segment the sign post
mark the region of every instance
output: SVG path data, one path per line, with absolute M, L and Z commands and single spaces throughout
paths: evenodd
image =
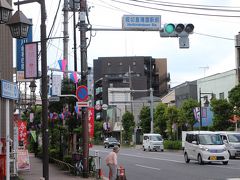
M 6 106 L 5 104 L 6 110 L 6 145 L 6 180 L 9 180 L 10 178 L 10 134 L 9 125 L 10 121 L 9 114 L 10 116 L 9 109 L 9 99 L 16 100 L 18 100 L 19 96 L 19 92 L 16 84 L 15 83 L 4 80 L 1 80 L 1 97 L 6 99 Z

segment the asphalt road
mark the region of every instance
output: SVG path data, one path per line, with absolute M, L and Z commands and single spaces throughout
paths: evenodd
M 126 171 L 127 180 L 191 180 L 240 180 L 240 159 L 230 160 L 228 165 L 224 165 L 221 163 L 215 163 L 200 165 L 195 161 L 191 161 L 187 165 L 184 160 L 182 151 L 172 152 L 168 151 L 160 152 L 146 152 L 141 149 L 127 148 L 121 148 L 118 157 L 118 164 L 123 165 Z M 106 149 L 102 146 L 93 146 L 95 147 L 90 149 L 90 154 L 93 155 L 96 150 L 99 151 L 99 154 L 102 160 L 102 168 L 105 176 L 107 176 L 108 170 L 105 164 L 105 156 L 113 149 Z

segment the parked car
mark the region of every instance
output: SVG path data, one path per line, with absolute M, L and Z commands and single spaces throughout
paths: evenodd
M 108 148 L 116 146 L 119 146 L 120 148 L 120 142 L 114 137 L 109 137 L 105 139 L 104 142 L 104 148 Z
M 221 138 L 220 134 L 214 132 L 208 131 L 190 131 L 186 133 L 186 136 L 184 148 L 184 158 L 186 163 L 190 163 L 190 160 L 194 160 L 198 161 L 199 164 L 203 164 L 207 162 L 221 162 L 225 165 L 227 165 L 229 160 L 229 154 L 226 147 Z
M 151 133 L 153 134 L 144 134 L 143 137 L 143 148 L 144 152 L 147 148 L 148 151 L 152 151 L 152 150 L 156 151 L 160 150 L 158 151 L 164 151 L 163 139 L 161 135 L 159 134 L 155 134 Z
M 223 141 L 226 146 L 227 149 L 229 153 L 230 158 L 240 157 L 240 133 L 238 132 L 222 131 L 220 131 L 216 133 L 219 133 L 222 138 Z

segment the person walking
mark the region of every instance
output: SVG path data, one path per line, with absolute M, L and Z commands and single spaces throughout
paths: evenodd
M 106 163 L 109 168 L 109 180 L 115 180 L 117 175 L 117 153 L 119 152 L 120 148 L 118 146 L 114 146 L 113 149 L 113 151 L 108 154 L 106 158 Z

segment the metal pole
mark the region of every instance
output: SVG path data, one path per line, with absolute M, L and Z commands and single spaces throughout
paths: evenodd
M 74 50 L 74 71 L 77 72 L 77 55 L 76 40 L 76 24 L 75 9 L 75 0 L 73 0 L 73 27 L 74 37 L 73 35 L 74 39 L 74 48 L 73 46 Z
M 199 119 L 200 123 L 199 130 L 203 129 L 202 128 L 202 110 L 201 105 L 202 107 L 201 98 L 201 88 L 199 88 L 199 97 L 200 105 L 199 112 L 200 110 L 199 115 Z
M 153 90 L 154 89 L 150 88 L 150 101 L 151 103 L 150 107 L 151 121 L 151 133 L 153 133 Z
M 8 138 L 10 138 L 9 127 L 9 121 L 10 123 L 9 118 L 9 99 L 6 99 L 6 107 L 5 105 L 6 109 L 6 180 L 10 180 L 10 158 L 9 160 L 10 156 L 10 142 L 9 144 L 10 139 Z
M 68 10 L 69 12 L 68 5 L 68 0 L 64 0 L 64 9 L 63 7 L 64 15 L 64 19 L 63 26 L 64 24 L 63 37 L 64 35 L 63 42 L 63 58 L 67 61 L 67 65 L 65 70 L 67 71 L 68 69 L 68 40 L 69 42 L 68 36 L 69 38 L 68 29 Z M 67 74 L 66 71 L 65 73 Z
M 86 36 L 87 26 L 85 21 L 87 13 L 87 5 L 86 0 L 80 0 L 80 16 L 79 14 L 80 20 L 79 26 L 80 30 L 80 40 L 81 60 L 81 78 L 82 84 L 87 85 L 87 53 Z M 89 141 L 88 126 L 88 113 L 87 108 L 82 108 L 82 116 L 83 140 L 83 177 L 88 177 L 89 175 L 88 170 L 88 166 L 89 148 L 89 144 L 88 139 Z

